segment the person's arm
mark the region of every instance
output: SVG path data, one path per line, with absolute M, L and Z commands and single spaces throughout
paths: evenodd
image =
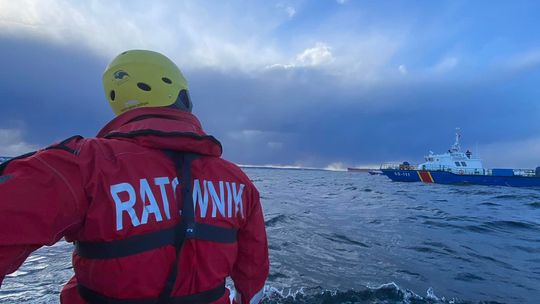
M 76 155 L 65 150 L 52 148 L 38 152 L 28 157 L 13 160 L 0 165 L 0 285 L 6 275 L 16 271 L 29 255 L 34 251 L 44 245 L 52 245 L 68 233 L 75 233 L 82 223 L 87 205 L 81 179 Z
M 238 232 L 238 256 L 232 274 L 236 292 L 234 303 L 243 304 L 247 303 L 251 304 L 260 302 L 263 296 L 265 282 L 269 272 L 268 246 L 262 209 L 260 203 L 259 194 L 253 185 L 250 198 L 253 207 L 251 211 L 247 216 L 247 222 Z

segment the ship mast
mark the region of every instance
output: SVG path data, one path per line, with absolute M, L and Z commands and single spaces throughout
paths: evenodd
M 455 142 L 452 146 L 450 150 L 452 152 L 460 152 L 460 150 L 461 150 L 459 141 L 460 139 L 460 128 L 456 128 L 455 138 Z

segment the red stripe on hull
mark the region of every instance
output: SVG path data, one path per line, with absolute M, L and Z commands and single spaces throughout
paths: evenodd
M 419 176 L 422 182 L 427 183 L 432 183 L 434 182 L 431 175 L 429 171 L 418 171 Z

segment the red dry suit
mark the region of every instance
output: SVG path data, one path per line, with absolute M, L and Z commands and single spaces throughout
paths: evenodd
M 17 270 L 30 253 L 44 245 L 52 245 L 62 238 L 77 245 L 72 260 L 75 275 L 62 290 L 61 303 L 218 303 L 228 303 L 229 291 L 223 287 L 225 278 L 231 276 L 237 291 L 236 303 L 258 303 L 261 297 L 269 267 L 267 242 L 262 211 L 257 190 L 246 175 L 234 164 L 220 158 L 222 151 L 220 143 L 213 137 L 205 134 L 197 118 L 190 113 L 168 108 L 139 108 L 127 112 L 114 119 L 101 130 L 96 138 L 73 137 L 43 150 L 16 158 L 0 166 L 0 283 L 5 275 Z M 183 231 L 183 245 L 178 248 L 179 230 Z M 170 292 L 164 296 L 166 285 Z M 185 221 L 190 227 L 182 226 Z

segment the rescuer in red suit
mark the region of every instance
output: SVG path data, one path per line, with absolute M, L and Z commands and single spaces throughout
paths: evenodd
M 63 238 L 75 244 L 72 260 L 75 275 L 62 290 L 61 303 L 88 303 L 143 304 L 158 303 L 229 303 L 229 291 L 225 286 L 225 279 L 230 276 L 235 283 L 235 303 L 257 303 L 261 301 L 269 268 L 268 251 L 263 215 L 258 192 L 250 180 L 236 165 L 221 158 L 222 148 L 220 142 L 204 132 L 199 121 L 193 114 L 186 81 L 177 66 L 164 55 L 152 51 L 132 50 L 118 55 L 108 66 L 103 76 L 103 83 L 108 101 L 117 116 L 102 129 L 95 138 L 72 137 L 41 150 L 18 157 L 0 165 L 0 280 L 17 269 L 32 252 L 44 245 L 52 245 Z

